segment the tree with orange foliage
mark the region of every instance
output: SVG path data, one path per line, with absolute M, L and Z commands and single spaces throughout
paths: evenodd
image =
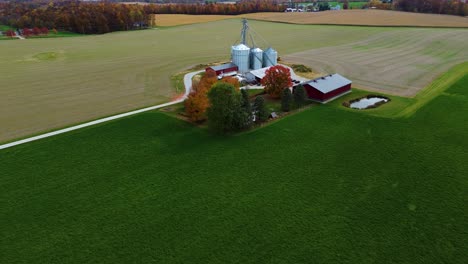
M 188 97 L 184 102 L 185 106 L 185 112 L 189 117 L 191 121 L 196 122 L 204 121 L 206 118 L 206 111 L 209 106 L 209 100 L 207 96 L 208 90 L 207 88 L 199 84 L 194 85 L 191 92 Z
M 240 84 L 238 79 L 233 77 L 232 77 L 228 76 L 230 77 L 225 77 L 222 79 L 220 80 L 223 82 L 228 83 L 234 86 L 236 90 L 239 90 L 240 88 Z
M 206 120 L 206 112 L 209 105 L 208 92 L 211 88 L 218 80 L 215 72 L 207 71 L 198 83 L 193 84 L 192 90 L 188 97 L 184 102 L 185 106 L 185 113 L 189 116 L 190 120 L 194 122 L 198 122 Z
M 265 88 L 265 92 L 274 98 L 280 98 L 283 90 L 292 86 L 291 74 L 289 69 L 281 65 L 277 65 L 272 67 L 267 70 L 264 77 L 261 82 Z

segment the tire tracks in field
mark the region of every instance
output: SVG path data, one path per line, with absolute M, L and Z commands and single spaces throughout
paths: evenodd
M 468 37 L 460 30 L 405 29 L 381 33 L 368 39 L 334 47 L 321 48 L 292 54 L 284 57 L 285 59 L 295 63 L 303 63 L 326 73 L 333 71 L 342 73 L 355 80 L 356 84 L 389 93 L 393 93 L 398 95 L 413 96 L 421 89 L 428 85 L 433 79 L 458 62 L 468 58 L 468 52 L 461 46 L 468 41 Z

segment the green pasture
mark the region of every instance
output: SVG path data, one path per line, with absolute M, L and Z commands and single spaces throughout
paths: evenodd
M 340 105 L 344 98 L 327 105 L 315 105 L 306 110 L 250 132 L 227 137 L 217 137 L 199 128 L 160 112 L 149 112 L 0 151 L 0 225 L 2 229 L 0 263 L 315 263 L 439 263 L 464 264 L 468 258 L 467 245 L 468 147 L 468 70 L 460 78 L 447 81 L 443 75 L 439 80 L 447 85 L 417 110 L 403 117 L 383 117 L 397 112 L 391 104 L 405 104 L 408 99 L 393 97 L 391 103 L 369 111 L 350 110 Z M 358 90 L 348 98 L 366 93 Z

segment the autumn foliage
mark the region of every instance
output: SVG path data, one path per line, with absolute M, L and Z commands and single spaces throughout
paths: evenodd
M 7 30 L 5 33 L 5 35 L 11 38 L 15 36 L 16 35 L 14 31 L 12 30 Z
M 191 121 L 196 122 L 204 121 L 206 118 L 206 111 L 209 106 L 209 100 L 207 94 L 210 89 L 217 81 L 217 75 L 213 72 L 207 72 L 201 79 L 200 81 L 193 84 L 191 92 L 188 97 L 184 102 L 185 106 L 185 111 Z
M 240 88 L 240 84 L 237 78 L 233 77 L 225 77 L 220 81 L 227 83 L 228 83 L 234 86 L 235 89 L 239 90 Z
M 118 3 L 102 2 L 95 3 L 91 2 L 72 1 L 42 2 L 38 1 L 24 2 L 12 2 L 0 3 L 0 24 L 8 25 L 17 28 L 29 28 L 36 29 L 37 33 L 43 28 L 55 28 L 62 30 L 86 34 L 105 33 L 115 31 L 128 30 L 141 28 L 147 26 L 154 11 L 150 5 L 146 6 L 140 5 L 127 5 Z
M 146 5 L 113 3 L 105 1 L 93 2 L 87 2 L 74 0 L 54 1 L 46 1 L 34 0 L 22 2 L 18 1 L 3 2 L 0 0 L 0 24 L 4 24 L 17 28 L 56 28 L 60 30 L 69 31 L 84 34 L 99 34 L 116 31 L 130 30 L 144 28 L 151 25 L 154 21 L 152 18 L 154 14 L 192 14 L 197 15 L 201 14 L 234 15 L 259 12 L 274 12 L 283 11 L 285 7 L 269 0 L 244 0 L 234 4 L 203 3 L 165 4 L 150 4 Z
M 265 77 L 261 80 L 262 84 L 265 88 L 265 92 L 274 98 L 280 98 L 283 90 L 292 86 L 292 82 L 291 75 L 289 68 L 279 65 L 268 68 Z

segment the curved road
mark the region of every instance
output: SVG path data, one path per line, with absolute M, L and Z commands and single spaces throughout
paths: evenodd
M 154 110 L 176 104 L 182 102 L 186 99 L 190 92 L 192 87 L 192 80 L 193 76 L 203 71 L 197 71 L 189 73 L 184 76 L 184 81 L 185 91 L 184 96 L 174 101 L 145 108 L 116 115 L 96 120 L 78 125 L 58 130 L 51 132 L 28 138 L 24 139 L 1 145 L 0 146 L 0 150 L 26 143 L 49 137 L 80 129 L 86 127 L 92 126 L 98 124 L 125 117 L 148 111 Z

